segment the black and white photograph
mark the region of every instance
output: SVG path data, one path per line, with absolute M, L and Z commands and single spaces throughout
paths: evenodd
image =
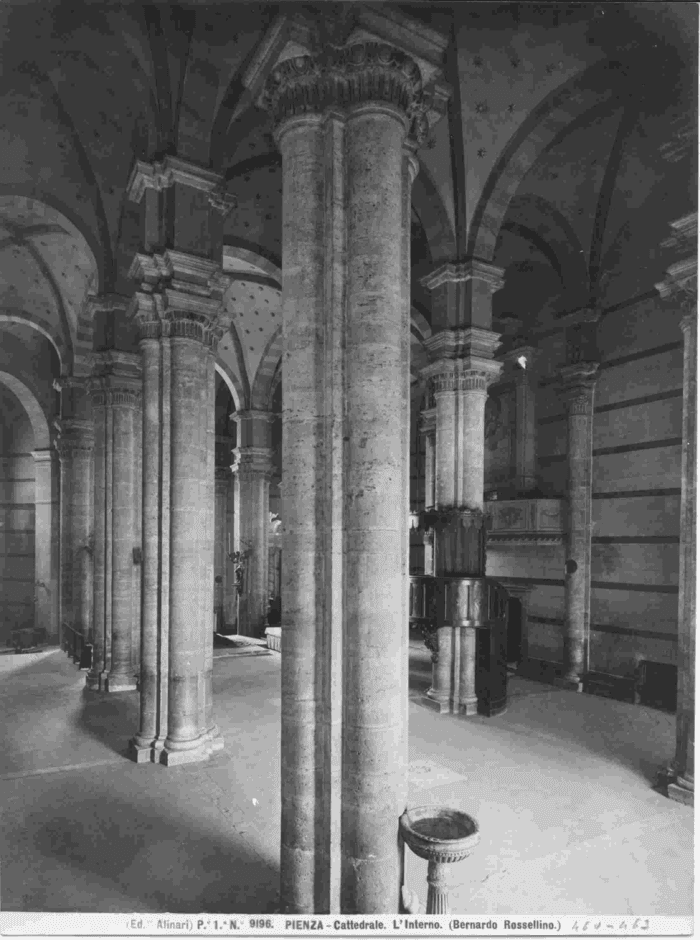
M 698 3 L 667 0 L 435 0 L 0 0 L 0 935 L 7 937 L 681 937 L 694 935 L 694 744 L 697 518 Z

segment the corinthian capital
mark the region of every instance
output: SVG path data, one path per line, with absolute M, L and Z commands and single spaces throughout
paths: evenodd
M 345 46 L 328 46 L 318 56 L 302 55 L 287 59 L 274 69 L 266 84 L 261 100 L 262 106 L 271 112 L 276 124 L 288 118 L 310 113 L 321 113 L 328 108 L 344 108 L 370 101 L 380 101 L 393 105 L 403 112 L 420 137 L 420 125 L 427 124 L 428 101 L 423 94 L 421 70 L 413 59 L 400 50 L 381 42 L 361 41 Z
M 580 362 L 563 367 L 559 373 L 562 397 L 566 403 L 570 415 L 591 415 L 593 411 L 593 404 L 595 387 L 598 377 L 599 364 L 595 362 Z

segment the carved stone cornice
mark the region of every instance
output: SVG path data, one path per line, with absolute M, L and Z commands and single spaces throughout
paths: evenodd
M 87 456 L 94 451 L 94 427 L 92 421 L 81 419 L 63 419 L 55 420 L 54 425 L 58 433 L 55 442 L 55 446 L 61 460 L 71 459 L 75 455 Z
M 167 250 L 162 253 L 147 254 L 137 253 L 132 263 L 129 274 L 131 278 L 139 282 L 141 289 L 136 292 L 129 309 L 129 315 L 135 319 L 139 330 L 140 339 L 155 339 L 161 337 L 177 337 L 197 340 L 210 347 L 215 347 L 225 330 L 223 299 L 225 279 L 217 262 L 173 250 Z
M 434 406 L 420 412 L 419 419 L 419 431 L 423 434 L 434 434 L 436 427 L 436 407 Z
M 492 293 L 502 288 L 505 283 L 504 276 L 505 272 L 503 268 L 472 258 L 462 262 L 451 262 L 443 264 L 435 271 L 423 277 L 420 281 L 421 285 L 427 289 L 432 290 L 446 283 L 460 283 L 472 280 L 485 281 Z
M 259 103 L 270 112 L 277 126 L 289 118 L 312 113 L 319 114 L 330 108 L 344 109 L 368 102 L 380 102 L 392 105 L 405 114 L 413 134 L 420 141 L 427 133 L 430 102 L 424 94 L 420 68 L 410 56 L 395 47 L 382 42 L 362 41 L 345 46 L 327 46 L 317 55 L 300 55 L 284 60 L 276 66 L 266 83 Z
M 425 339 L 424 345 L 431 361 L 457 360 L 464 361 L 468 359 L 485 361 L 493 360 L 495 351 L 501 343 L 500 335 L 492 331 L 476 327 L 468 327 L 442 330 Z M 499 372 L 502 366 L 499 362 L 498 366 Z
M 559 372 L 561 394 L 570 415 L 592 415 L 595 386 L 598 378 L 599 362 L 580 362 L 562 367 Z
M 239 478 L 250 478 L 261 477 L 269 479 L 274 474 L 274 468 L 272 462 L 272 449 L 267 447 L 237 447 L 232 450 L 234 461 L 231 467 L 232 471 L 238 474 Z
M 166 156 L 162 161 L 148 162 L 137 160 L 132 169 L 126 191 L 128 199 L 137 203 L 141 201 L 147 188 L 158 192 L 178 184 L 213 195 L 223 192 L 224 180 L 221 175 L 209 169 L 174 156 Z

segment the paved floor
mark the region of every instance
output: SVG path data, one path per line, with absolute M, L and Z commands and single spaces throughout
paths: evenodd
M 84 676 L 58 651 L 38 657 L 14 657 L 0 668 L 0 703 L 4 720 L 0 732 L 0 801 L 3 808 L 1 910 L 11 911 L 158 912 L 270 912 L 278 901 L 280 656 L 220 648 L 215 659 L 215 703 L 227 749 L 204 764 L 177 768 L 134 764 L 124 758 L 126 743 L 138 724 L 136 693 L 105 696 L 84 691 Z M 456 804 L 478 819 L 482 840 L 471 858 L 455 866 L 454 910 L 473 913 L 689 914 L 692 910 L 692 810 L 667 799 L 651 788 L 657 771 L 673 752 L 674 717 L 651 709 L 563 691 L 523 679 L 511 680 L 509 711 L 494 719 L 440 717 L 417 704 L 429 681 L 429 657 L 419 641 L 411 649 L 410 803 Z M 407 854 L 407 885 L 424 899 L 426 864 Z

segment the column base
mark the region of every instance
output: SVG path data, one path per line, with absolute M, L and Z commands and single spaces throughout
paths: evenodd
M 88 673 L 85 678 L 86 682 L 86 689 L 93 691 L 101 691 L 101 681 L 100 676 L 91 675 Z
M 136 691 L 137 685 L 134 676 L 123 675 L 107 676 L 104 685 L 104 692 Z
M 427 691 L 421 698 L 419 704 L 424 707 L 439 714 L 451 714 L 451 708 L 449 702 L 443 702 L 433 697 Z
M 583 682 L 581 678 L 574 676 L 558 676 L 552 678 L 552 684 L 557 687 L 563 689 L 580 693 L 583 691 Z
M 183 750 L 172 750 L 166 745 L 153 760 L 167 766 L 178 766 L 203 761 L 209 758 L 211 754 L 222 749 L 224 745 L 223 739 L 217 730 L 216 736 L 208 731 L 194 747 Z
M 667 794 L 670 799 L 685 805 L 694 806 L 694 784 L 686 780 L 682 777 L 678 777 L 675 781 L 669 784 L 667 788 Z
M 478 702 L 479 701 L 475 700 L 472 702 L 461 703 L 459 706 L 459 715 L 465 717 L 476 715 L 478 712 Z

